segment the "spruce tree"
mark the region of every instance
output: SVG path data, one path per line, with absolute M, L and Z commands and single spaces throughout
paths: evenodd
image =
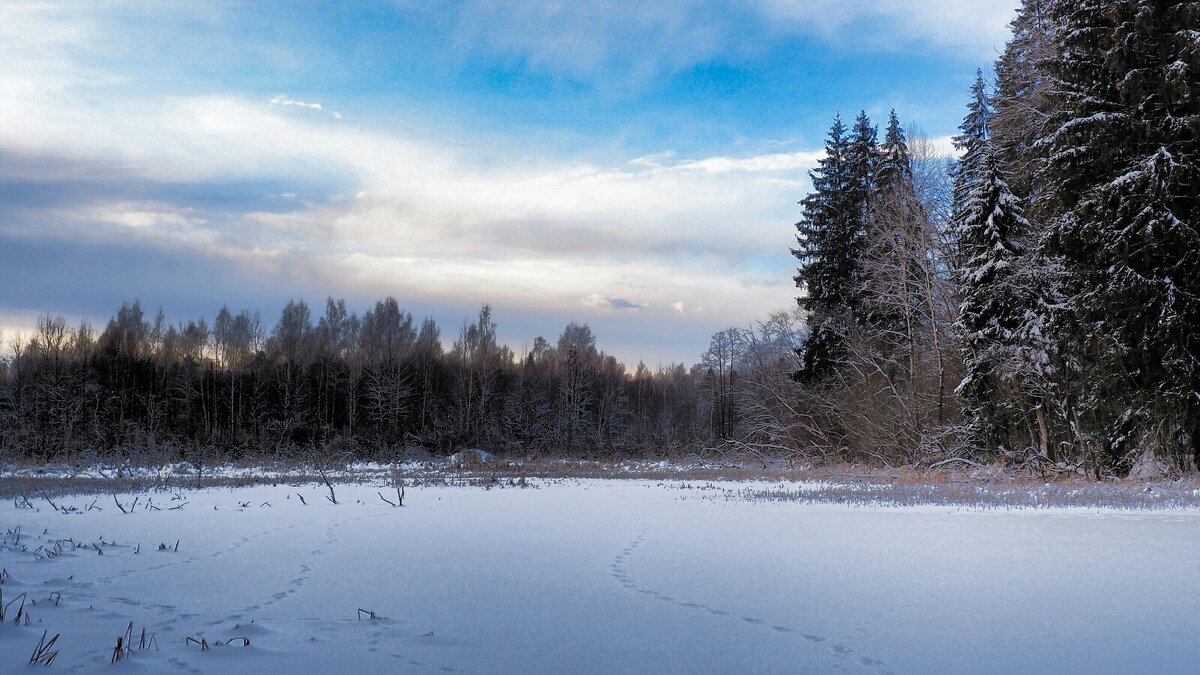
M 1015 334 L 1009 377 L 1020 384 L 1018 392 L 1023 398 L 1031 441 L 1048 460 L 1057 461 L 1060 441 L 1071 439 L 1070 422 L 1064 417 L 1056 381 L 1063 372 L 1058 368 L 1055 341 L 1049 329 L 1055 312 L 1063 305 L 1060 284 L 1061 266 L 1045 247 L 1046 223 L 1054 215 L 1054 195 L 1035 174 L 1044 156 L 1043 147 L 1038 145 L 1054 106 L 1049 98 L 1052 84 L 1047 67 L 1058 59 L 1054 37 L 1058 26 L 1050 12 L 1055 0 L 1023 0 L 1011 25 L 1013 36 L 995 65 L 996 87 L 988 130 L 993 151 L 1006 181 L 1023 205 L 1029 225 L 1015 235 L 1014 245 L 1023 250 L 1015 265 L 1014 282 L 1021 288 L 1024 302 L 1022 320 Z
M 991 122 L 993 115 L 992 103 L 988 95 L 982 70 L 977 70 L 976 79 L 971 89 L 971 99 L 968 105 L 968 111 L 960 127 L 961 133 L 953 138 L 953 142 L 960 155 L 960 160 L 953 170 L 954 178 L 952 218 L 957 220 L 959 214 L 964 211 L 967 201 L 980 182 L 984 156 L 991 151 Z
M 1010 436 L 1021 419 L 1024 401 L 1020 389 L 1018 345 L 1030 300 L 1018 272 L 1022 253 L 1017 242 L 1029 223 L 1024 219 L 1020 202 L 1005 181 L 997 157 L 987 138 L 988 101 L 982 91 L 980 77 L 958 143 L 964 150 L 963 163 L 957 176 L 956 192 L 962 196 L 953 218 L 962 264 L 957 272 L 962 300 L 957 327 L 962 335 L 965 376 L 956 391 L 962 399 L 966 420 L 987 449 L 1011 448 Z
M 836 361 L 843 350 L 848 310 L 855 302 L 855 282 L 862 228 L 862 210 L 850 162 L 851 143 L 839 116 L 831 128 L 826 144 L 826 156 L 810 174 L 814 191 L 801 202 L 803 206 L 802 219 L 796 224 L 798 247 L 791 252 L 801 261 L 794 281 L 805 293 L 797 300 L 808 316 L 809 334 L 798 353 L 802 364 L 796 379 L 814 380 L 823 376 Z
M 863 110 L 857 116 L 849 143 L 847 158 L 849 180 L 845 195 L 848 212 L 847 231 L 847 247 L 851 255 L 852 264 L 844 271 L 849 289 L 847 296 L 847 323 L 852 325 L 858 320 L 856 313 L 862 304 L 863 286 L 862 258 L 866 247 L 868 222 L 870 215 L 870 207 L 879 156 L 877 130 Z
M 912 165 L 905 132 L 900 123 L 894 108 L 890 113 L 884 141 L 879 147 L 879 157 L 874 180 L 876 187 L 881 191 L 904 188 L 906 183 L 911 185 L 912 177 Z
M 850 179 L 848 187 L 847 201 L 854 207 L 855 226 L 854 243 L 856 253 L 861 254 L 870 204 L 879 157 L 876 127 L 872 125 L 866 113 L 862 110 L 856 118 L 849 145 L 847 160 Z
M 1054 0 L 1023 0 L 1016 17 L 1010 25 L 1013 35 L 995 65 L 997 86 L 994 101 L 994 116 L 990 125 L 994 144 L 1014 192 L 1023 199 L 1036 201 L 1033 174 L 1037 153 L 1031 151 L 1048 113 L 1047 82 L 1044 67 L 1054 56 L 1053 35 L 1055 25 L 1049 12 Z
M 1056 58 L 1043 64 L 1050 77 L 1048 95 L 1056 112 L 1038 144 L 1045 154 L 1038 180 L 1051 197 L 1054 213 L 1045 247 L 1062 265 L 1066 303 L 1054 324 L 1071 372 L 1065 387 L 1078 443 L 1097 468 L 1121 473 L 1145 451 L 1187 466 L 1200 459 L 1200 341 L 1195 327 L 1200 325 L 1200 54 L 1195 37 L 1200 21 L 1200 3 L 1159 0 L 1085 0 L 1054 5 Z

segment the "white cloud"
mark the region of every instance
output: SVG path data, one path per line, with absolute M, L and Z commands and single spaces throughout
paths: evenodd
M 914 48 L 989 62 L 1003 46 L 1019 0 L 753 0 L 665 0 L 653 3 L 636 0 L 533 0 L 517 3 L 499 3 L 488 0 L 463 0 L 439 5 L 438 10 L 453 27 L 455 49 L 461 52 L 483 52 L 520 61 L 536 70 L 562 74 L 604 85 L 615 77 L 618 84 L 629 85 L 718 57 L 747 55 L 774 41 L 793 37 L 812 38 L 839 49 L 895 51 Z M 395 0 L 399 8 L 428 15 L 428 4 L 415 0 Z
M 679 169 L 700 171 L 708 173 L 749 172 L 784 172 L 805 171 L 814 168 L 824 155 L 824 150 L 787 153 L 775 153 L 741 158 L 721 156 L 683 162 L 676 165 Z
M 207 221 L 202 218 L 192 216 L 187 213 L 188 209 L 179 210 L 167 205 L 128 203 L 107 204 L 95 210 L 85 212 L 87 220 L 94 220 L 109 223 L 131 229 L 152 230 L 170 229 L 175 230 L 193 229 L 204 225 Z
M 308 102 L 292 99 L 284 95 L 277 95 L 268 101 L 273 105 L 288 107 L 296 107 L 324 112 L 326 109 L 320 102 Z M 336 119 L 342 119 L 342 113 L 337 111 L 329 111 L 332 116 Z
M 558 313 L 640 311 L 654 317 L 691 321 L 675 304 L 704 305 L 727 321 L 747 321 L 788 303 L 793 293 L 788 272 L 796 200 L 803 195 L 804 173 L 818 153 L 783 153 L 674 161 L 668 152 L 653 161 L 606 164 L 528 154 L 503 161 L 480 161 L 484 140 L 413 137 L 283 114 L 279 109 L 228 96 L 166 99 L 150 105 L 99 104 L 80 117 L 41 101 L 1 102 L 0 146 L 70 154 L 121 166 L 146 179 L 192 183 L 273 177 L 278 202 L 296 208 L 282 213 L 255 209 L 213 215 L 162 202 L 117 202 L 56 215 L 56 230 L 42 230 L 42 236 L 132 237 L 164 247 L 187 247 L 252 268 L 291 269 L 335 293 L 379 294 L 397 292 L 435 302 L 489 301 L 509 307 Z M 294 191 L 288 184 L 327 180 L 330 175 L 349 185 L 345 195 L 308 203 L 279 196 Z M 778 271 L 746 263 L 764 256 L 778 260 Z
M 954 144 L 953 136 L 941 136 L 927 139 L 932 151 L 942 157 L 955 157 L 959 154 Z
M 601 82 L 605 73 L 620 72 L 621 84 L 635 83 L 703 61 L 733 43 L 730 27 L 721 10 L 734 11 L 734 6 L 723 3 L 695 3 L 682 0 L 643 2 L 628 0 L 592 0 L 565 2 L 546 0 L 513 3 L 484 0 L 464 0 L 456 5 L 449 2 L 438 7 L 453 22 L 454 48 L 462 52 L 480 51 L 520 60 L 535 69 Z M 411 11 L 427 12 L 426 4 L 417 0 L 399 0 L 396 5 Z
M 278 95 L 269 100 L 272 105 L 289 106 L 293 106 L 321 111 L 325 108 L 321 103 L 312 103 L 291 99 L 283 95 Z
M 813 31 L 842 48 L 867 49 L 893 49 L 923 45 L 943 53 L 988 61 L 994 58 L 1009 36 L 1008 26 L 1015 14 L 1021 0 L 909 0 L 902 2 L 891 0 L 756 0 L 759 7 L 770 20 L 783 22 L 783 30 Z

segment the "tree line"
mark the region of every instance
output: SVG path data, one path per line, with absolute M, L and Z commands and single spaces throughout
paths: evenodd
M 33 335 L 14 340 L 11 356 L 0 361 L 0 444 L 11 458 L 74 461 L 81 457 L 150 457 L 215 460 L 278 453 L 339 453 L 347 457 L 388 459 L 417 446 L 443 453 L 474 445 L 512 453 L 655 456 L 697 449 L 720 431 L 720 377 L 699 366 L 674 365 L 652 369 L 641 363 L 632 371 L 599 349 L 587 324 L 569 323 L 554 343 L 538 336 L 528 353 L 520 356 L 498 342 L 490 307 L 484 305 L 475 321 L 465 322 L 447 350 L 432 318 L 418 322 L 390 296 L 359 317 L 341 300 L 328 299 L 324 313 L 316 318 L 304 301 L 289 301 L 272 327 L 265 326 L 259 315 L 222 308 L 211 325 L 203 319 L 170 325 L 161 314 L 149 318 L 137 302 L 124 304 L 98 335 L 87 322 L 73 328 L 60 316 L 42 316 Z
M 882 141 L 864 113 L 848 129 L 836 119 L 797 227 L 798 286 L 809 331 L 798 351 L 796 432 L 806 445 L 847 457 L 892 462 L 944 457 L 1078 468 L 1096 477 L 1125 474 L 1148 459 L 1188 470 L 1200 461 L 1200 78 L 1200 3 L 1151 0 L 1025 0 L 1013 22 L 1013 37 L 996 64 L 994 85 L 979 72 L 956 144 L 961 156 L 951 167 L 949 192 L 921 178 L 928 163 L 914 154 L 893 112 Z

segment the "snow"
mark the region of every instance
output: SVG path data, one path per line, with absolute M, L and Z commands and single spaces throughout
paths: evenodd
M 24 667 L 43 632 L 60 633 L 54 670 L 75 671 L 109 667 L 115 641 L 133 621 L 135 639 L 144 626 L 159 648 L 134 651 L 118 668 L 149 672 L 391 672 L 395 671 L 548 672 L 1196 672 L 1200 662 L 1192 641 L 1200 626 L 1200 541 L 1200 512 L 1192 510 L 1126 511 L 1066 508 L 987 510 L 932 506 L 886 508 L 740 498 L 738 494 L 781 486 L 636 480 L 531 481 L 532 487 L 408 487 L 404 507 L 390 507 L 371 485 L 337 485 L 337 506 L 324 499 L 324 485 L 284 485 L 137 495 L 138 507 L 123 515 L 111 496 L 54 498 L 66 515 L 31 497 L 32 508 L 0 504 L 0 566 L 11 576 L 0 586 L 6 603 L 26 592 L 31 624 L 0 626 L 0 669 Z M 87 548 L 63 544 L 61 556 L 44 552 L 67 537 Z M 208 641 L 209 650 L 185 643 L 188 636 Z M 221 644 L 245 636 L 251 646 Z M 115 497 L 128 509 L 136 495 Z

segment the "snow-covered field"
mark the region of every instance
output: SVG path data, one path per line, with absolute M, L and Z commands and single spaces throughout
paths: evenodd
M 6 618 L 0 629 L 0 671 L 25 667 L 44 632 L 57 639 L 52 670 L 128 669 L 149 672 L 620 672 L 1200 672 L 1200 512 L 1193 510 L 1127 511 L 1064 508 L 989 510 L 929 506 L 871 507 L 737 498 L 744 485 L 715 486 L 641 480 L 537 480 L 528 487 L 409 487 L 403 508 L 383 503 L 375 486 L 338 486 L 335 506 L 322 485 L 277 486 L 145 494 L 127 515 L 108 497 L 57 497 L 55 504 L 79 513 L 54 512 L 43 498 L 0 504 L 0 563 Z M 111 667 L 116 641 L 133 622 L 133 652 Z M 154 645 L 140 650 L 143 628 Z M 128 510 L 136 495 L 116 496 Z

